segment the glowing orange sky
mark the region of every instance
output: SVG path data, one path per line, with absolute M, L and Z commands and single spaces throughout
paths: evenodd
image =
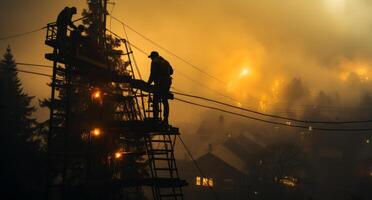
M 258 109 L 263 106 L 262 100 L 273 100 L 274 96 L 280 100 L 280 87 L 293 78 L 298 77 L 303 79 L 313 91 L 324 90 L 345 92 L 350 90 L 349 86 L 343 85 L 350 74 L 356 73 L 365 84 L 366 89 L 370 86 L 368 82 L 371 71 L 372 57 L 372 39 L 370 35 L 372 28 L 372 3 L 362 0 L 316 0 L 300 1 L 254 0 L 250 1 L 242 0 L 160 0 L 156 1 L 140 0 L 133 1 L 117 0 L 112 15 L 123 20 L 137 30 L 225 82 L 222 84 L 210 79 L 174 57 L 155 47 L 128 29 L 129 38 L 132 42 L 146 51 L 157 50 L 175 67 L 174 85 L 177 89 L 187 92 L 229 101 L 220 96 L 183 77 L 181 73 L 201 82 L 212 89 L 241 100 L 242 104 Z M 19 0 L 2 2 L 0 22 L 1 27 L 0 36 L 32 30 L 54 20 L 60 9 L 67 5 L 75 5 L 80 12 L 85 5 L 85 1 L 63 0 L 54 1 L 46 0 Z M 0 42 L 0 47 L 5 50 L 7 43 L 11 45 L 17 61 L 34 63 L 51 64 L 44 59 L 44 53 L 51 51 L 44 44 L 44 31 L 24 37 Z M 27 92 L 39 98 L 49 97 L 48 78 L 20 74 Z M 203 111 L 192 109 L 188 106 L 173 102 L 171 117 L 175 122 L 188 122 Z M 145 55 L 135 52 L 143 76 L 147 80 L 150 61 Z M 122 25 L 113 20 L 111 24 L 113 32 L 123 35 Z M 32 70 L 49 73 L 48 69 L 31 68 Z M 36 116 L 45 118 L 47 111 L 43 110 Z M 241 75 L 243 69 L 250 70 L 246 76 Z

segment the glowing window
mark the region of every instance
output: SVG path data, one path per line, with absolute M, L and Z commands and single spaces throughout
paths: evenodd
M 196 179 L 196 184 L 197 186 L 208 187 L 212 187 L 214 186 L 214 182 L 213 178 L 208 178 L 197 176 Z
M 201 185 L 201 177 L 197 176 L 196 179 L 196 185 L 199 186 Z
M 211 187 L 215 186 L 214 185 L 213 178 L 209 178 L 208 186 Z
M 209 180 L 208 178 L 203 178 L 203 182 L 202 185 L 204 186 L 208 186 Z
M 279 179 L 279 181 L 280 183 L 289 187 L 295 187 L 297 186 L 297 182 L 298 182 L 297 178 L 286 176 L 282 177 L 284 178 Z

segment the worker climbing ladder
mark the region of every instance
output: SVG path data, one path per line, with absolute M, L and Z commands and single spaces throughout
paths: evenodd
M 76 199 L 80 198 L 95 199 L 135 199 L 139 197 L 135 193 L 142 192 L 145 187 L 151 187 L 153 199 L 183 199 L 182 187 L 188 184 L 179 178 L 174 151 L 176 136 L 180 134 L 178 128 L 163 124 L 160 119 L 154 118 L 153 113 L 153 89 L 143 81 L 136 79 L 133 67 L 133 52 L 130 44 L 127 40 L 121 39 L 124 50 L 105 49 L 106 44 L 101 44 L 97 50 L 87 48 L 88 44 L 73 45 L 70 41 L 61 42 L 57 40 L 57 26 L 52 23 L 47 25 L 46 45 L 53 47 L 53 53 L 45 54 L 45 58 L 53 62 L 53 76 L 51 84 L 50 115 L 48 141 L 47 199 Z M 120 61 L 115 64 L 108 62 L 107 56 L 108 52 L 120 56 Z M 104 18 L 106 12 L 101 8 Z M 104 34 L 99 41 L 103 42 Z M 104 9 L 106 1 L 102 1 Z M 103 24 L 107 20 L 100 20 Z

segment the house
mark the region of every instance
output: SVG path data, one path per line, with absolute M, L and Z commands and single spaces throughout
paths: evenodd
M 252 196 L 257 195 L 257 191 L 254 190 L 252 186 L 254 181 L 252 178 L 251 165 L 256 165 L 260 161 L 253 158 L 254 153 L 248 151 L 253 146 L 254 151 L 261 152 L 262 147 L 244 136 L 238 136 L 240 137 L 229 138 L 223 143 L 214 147 L 210 146 L 208 152 L 196 157 L 195 161 L 201 170 L 201 173 L 192 161 L 178 161 L 178 165 L 180 176 L 186 179 L 189 184 L 187 188 L 184 189 L 186 199 L 215 199 L 215 195 L 217 195 L 219 199 L 251 199 Z M 247 153 L 248 157 L 253 157 L 252 159 L 244 159 L 247 157 L 243 153 Z

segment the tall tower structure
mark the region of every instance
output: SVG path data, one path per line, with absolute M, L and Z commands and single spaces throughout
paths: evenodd
M 90 13 L 84 20 L 90 19 L 89 39 L 58 41 L 56 23 L 47 24 L 46 44 L 54 50 L 44 56 L 53 63 L 53 77 L 51 82 L 50 115 L 48 141 L 48 150 L 47 199 L 143 199 L 144 189 L 148 187 L 153 199 L 183 199 L 182 187 L 187 183 L 179 178 L 174 151 L 176 136 L 180 134 L 178 128 L 160 123 L 153 115 L 153 89 L 143 81 L 136 79 L 133 67 L 133 52 L 128 41 L 120 39 L 123 50 L 115 49 L 106 42 L 111 39 L 105 35 L 106 30 L 107 0 L 90 0 Z

